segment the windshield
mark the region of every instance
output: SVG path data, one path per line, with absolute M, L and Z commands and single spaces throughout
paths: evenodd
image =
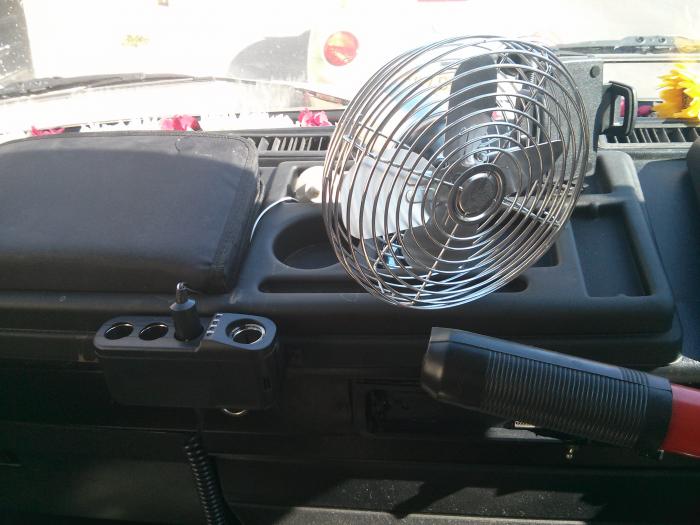
M 35 103 L 16 111 L 26 116 L 21 125 L 30 121 L 50 125 L 68 125 L 109 118 L 107 105 L 118 110 L 112 118 L 162 116 L 154 113 L 229 113 L 332 108 L 341 107 L 383 63 L 405 50 L 446 37 L 475 34 L 533 38 L 554 46 L 581 43 L 579 51 L 623 55 L 625 60 L 605 59 L 611 63 L 626 61 L 627 65 L 606 70 L 606 80 L 625 80 L 625 75 L 639 85 L 641 98 L 656 98 L 657 78 L 679 61 L 695 62 L 700 42 L 700 11 L 695 0 L 497 0 L 257 0 L 249 3 L 224 0 L 0 0 L 0 82 L 4 88 L 26 79 L 143 73 L 180 75 L 290 83 L 340 97 L 335 102 L 307 95 L 301 98 L 277 91 L 246 107 L 243 94 L 230 87 L 183 89 L 184 79 L 169 82 L 167 96 L 152 86 L 119 85 L 118 94 L 99 100 L 84 96 L 68 109 L 63 105 L 59 116 L 68 123 L 49 118 L 55 107 Z M 614 41 L 660 35 L 664 42 L 682 42 L 683 46 L 615 46 Z M 641 71 L 635 53 L 646 56 Z M 609 46 L 594 46 L 595 41 L 613 41 Z M 635 62 L 634 73 L 628 66 Z

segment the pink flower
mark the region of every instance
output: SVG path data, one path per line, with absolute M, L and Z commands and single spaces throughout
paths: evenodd
M 189 115 L 176 115 L 172 117 L 161 119 L 160 126 L 162 130 L 177 131 L 185 131 L 190 130 L 197 131 L 201 131 L 201 127 L 197 118 Z
M 638 108 L 638 116 L 645 117 L 651 116 L 650 115 L 652 111 L 652 106 L 648 105 L 640 105 Z
M 331 126 L 331 124 L 325 112 L 323 111 L 313 112 L 307 108 L 300 112 L 298 119 L 298 123 L 299 123 L 301 127 L 308 127 Z
M 32 125 L 30 132 L 31 135 L 33 136 L 54 135 L 63 133 L 65 130 L 65 128 L 39 129 Z

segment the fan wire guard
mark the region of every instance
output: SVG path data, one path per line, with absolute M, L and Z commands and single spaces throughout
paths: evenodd
M 493 37 L 466 37 L 446 40 L 404 53 L 375 73 L 347 107 L 334 132 L 326 158 L 323 177 L 323 215 L 329 238 L 342 267 L 367 291 L 392 304 L 428 309 L 451 307 L 470 302 L 504 286 L 540 258 L 549 249 L 572 212 L 582 187 L 590 145 L 584 105 L 573 79 L 552 49 L 524 41 Z

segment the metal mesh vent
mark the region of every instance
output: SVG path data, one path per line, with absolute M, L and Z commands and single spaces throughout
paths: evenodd
M 306 135 L 291 134 L 287 135 L 272 135 L 248 136 L 255 144 L 259 152 L 323 152 L 327 150 L 330 140 L 330 135 Z
M 630 136 L 616 137 L 601 137 L 601 145 L 608 144 L 637 144 L 641 145 L 646 144 L 679 144 L 686 145 L 700 138 L 699 128 L 695 127 L 640 127 L 635 128 Z

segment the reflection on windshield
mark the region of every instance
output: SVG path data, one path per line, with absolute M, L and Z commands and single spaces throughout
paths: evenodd
M 379 66 L 397 54 L 427 42 L 453 36 L 485 34 L 514 37 L 530 36 L 554 44 L 602 40 L 616 40 L 635 35 L 676 35 L 700 41 L 700 11 L 695 0 L 529 0 L 500 0 L 496 12 L 492 0 L 381 0 L 308 0 L 304 1 L 266 0 L 242 3 L 225 0 L 23 0 L 0 0 L 0 12 L 4 13 L 2 66 L 7 72 L 44 77 L 140 72 L 243 77 L 331 84 L 343 89 L 343 84 L 359 85 Z
M 411 48 L 448 37 L 481 34 L 528 38 L 555 45 L 578 42 L 615 41 L 642 35 L 665 35 L 683 38 L 688 45 L 679 51 L 697 53 L 700 40 L 700 11 L 695 0 L 529 0 L 499 0 L 496 7 L 493 0 L 359 0 L 258 0 L 244 3 L 221 0 L 0 0 L 0 83 L 43 77 L 131 73 L 132 72 L 242 78 L 300 83 L 322 92 L 348 99 L 389 59 Z M 634 72 L 634 78 L 647 77 L 645 96 L 655 96 L 650 87 L 670 65 Z M 228 100 L 220 100 L 219 114 L 232 111 Z

